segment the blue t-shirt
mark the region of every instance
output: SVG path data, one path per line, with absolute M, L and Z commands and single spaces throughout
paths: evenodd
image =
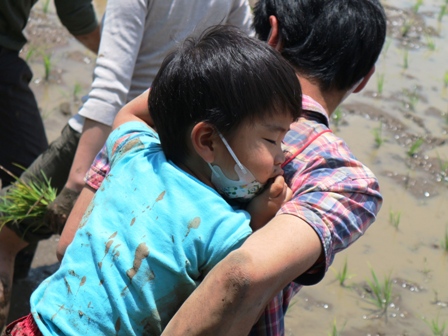
M 245 211 L 235 210 L 213 189 L 166 160 L 156 133 L 143 123 L 131 122 L 121 126 L 111 133 L 106 143 L 111 165 L 111 170 L 86 211 L 78 230 L 63 259 L 60 269 L 40 285 L 31 296 L 31 310 L 40 329 L 44 335 L 158 335 L 181 305 L 196 287 L 206 273 L 231 251 L 239 247 L 251 232 L 249 215 Z

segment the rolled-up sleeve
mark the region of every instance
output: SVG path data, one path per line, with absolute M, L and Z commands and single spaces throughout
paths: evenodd
M 86 175 L 84 180 L 87 185 L 96 190 L 99 189 L 105 177 L 110 171 L 110 165 L 105 144 L 95 158 L 89 170 Z
M 91 0 L 55 0 L 55 5 L 58 16 L 61 22 L 68 30 L 71 34 L 76 36 L 91 33 L 98 25 L 98 23 L 93 5 Z
M 293 190 L 293 198 L 280 209 L 279 214 L 287 214 L 296 216 L 306 222 L 315 230 L 321 241 L 324 253 L 325 259 L 317 263 L 307 272 L 299 277 L 296 281 L 303 285 L 311 285 L 320 281 L 333 261 L 335 254 L 345 249 L 361 237 L 375 220 L 382 204 L 382 197 L 380 193 L 378 181 L 372 172 L 352 155 L 345 143 L 330 132 L 321 136 L 304 152 L 285 167 L 285 175 L 287 182 Z

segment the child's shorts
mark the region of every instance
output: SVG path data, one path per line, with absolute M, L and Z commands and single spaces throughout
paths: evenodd
M 31 313 L 30 314 L 19 319 L 9 324 L 6 328 L 2 336 L 42 336 L 42 334 L 38 328 Z

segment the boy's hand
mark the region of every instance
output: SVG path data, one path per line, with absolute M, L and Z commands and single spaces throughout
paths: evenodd
M 292 191 L 286 184 L 283 177 L 279 175 L 274 180 L 262 193 L 254 198 L 248 205 L 246 209 L 251 216 L 251 228 L 255 231 L 264 226 L 267 222 L 271 220 L 278 211 L 282 205 L 284 203 L 290 200 L 292 196 Z

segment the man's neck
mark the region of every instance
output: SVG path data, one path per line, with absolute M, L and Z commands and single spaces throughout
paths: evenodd
M 302 89 L 302 93 L 311 97 L 323 107 L 327 114 L 329 118 L 336 109 L 340 103 L 343 95 L 344 94 L 340 92 L 330 91 L 323 92 L 319 87 L 319 86 L 300 76 L 298 76 Z

